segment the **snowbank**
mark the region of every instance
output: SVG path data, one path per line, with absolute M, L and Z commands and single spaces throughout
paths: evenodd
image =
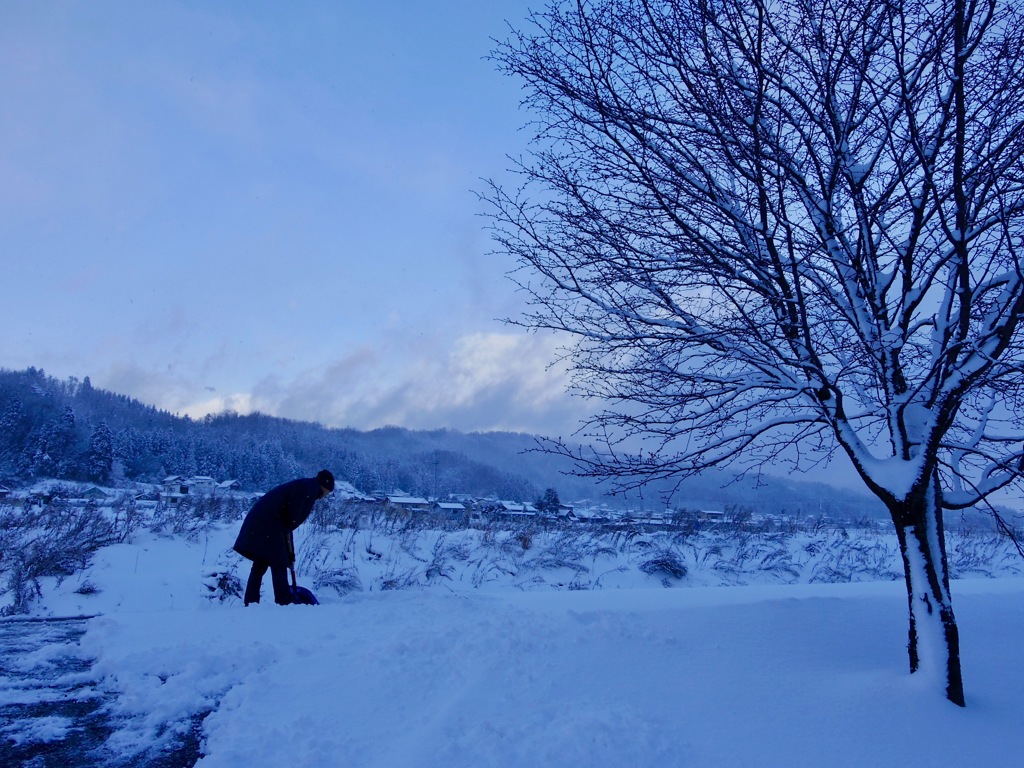
M 242 606 L 208 600 L 201 587 L 202 576 L 230 542 L 230 527 L 194 543 L 162 538 L 104 549 L 87 577 L 99 591 L 77 595 L 70 579 L 48 596 L 45 611 L 95 614 L 81 646 L 116 697 L 115 713 L 124 723 L 109 746 L 123 756 L 171 741 L 205 711 L 202 768 L 252 766 L 376 768 L 614 766 L 806 768 L 1011 765 L 1021 760 L 1018 731 L 1024 716 L 1019 640 L 1024 634 L 1024 579 L 959 581 L 953 586 L 962 639 L 968 708 L 953 707 L 906 672 L 906 598 L 900 582 L 544 591 L 457 589 L 356 592 L 327 599 L 322 606 Z

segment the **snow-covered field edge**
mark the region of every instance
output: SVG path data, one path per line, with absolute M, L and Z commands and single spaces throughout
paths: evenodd
M 685 587 L 901 581 L 903 573 L 896 537 L 890 527 L 876 521 L 838 522 L 821 519 L 744 518 L 723 523 L 656 526 L 633 521 L 610 524 L 494 521 L 472 525 L 434 515 L 335 506 L 324 506 L 296 532 L 297 568 L 305 586 L 313 588 L 323 603 L 351 593 L 415 589 L 584 590 L 652 587 Z M 46 614 L 52 604 L 45 596 L 56 589 L 78 593 L 85 611 L 99 588 L 93 577 L 97 553 L 108 547 L 144 548 L 147 542 L 163 539 L 203 545 L 203 573 L 197 576 L 197 591 L 210 600 L 230 605 L 239 600 L 249 564 L 230 549 L 245 508 L 237 504 L 210 504 L 196 508 L 148 510 L 66 505 L 32 509 L 0 508 L 0 611 L 6 614 Z M 947 531 L 947 552 L 951 578 L 1003 578 L 1024 575 L 1024 561 L 1013 539 L 1001 532 L 976 529 Z
M 163 516 L 136 518 L 123 540 L 98 548 L 73 573 L 38 577 L 29 606 L 32 617 L 93 615 L 78 652 L 92 659 L 117 730 L 104 747 L 115 763 L 160 751 L 202 720 L 202 768 L 221 766 L 522 766 L 858 766 L 1012 764 L 1018 754 L 1013 725 L 1023 713 L 1016 693 L 1024 681 L 1015 640 L 1024 629 L 1024 578 L 1013 542 L 994 534 L 950 531 L 948 547 L 962 632 L 969 705 L 964 714 L 924 688 L 906 670 L 906 604 L 895 537 L 877 526 L 755 521 L 703 531 L 496 524 L 472 529 L 403 515 L 317 516 L 297 531 L 299 581 L 317 591 L 321 606 L 242 606 L 236 595 L 249 565 L 231 551 L 240 516 Z

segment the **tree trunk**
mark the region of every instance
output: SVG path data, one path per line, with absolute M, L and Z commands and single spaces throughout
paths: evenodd
M 909 610 L 909 635 L 908 648 L 911 673 L 935 676 L 937 684 L 944 684 L 947 699 L 960 706 L 965 706 L 960 660 L 959 637 L 950 593 L 941 508 L 933 480 L 924 490 L 911 494 L 906 500 L 891 505 L 890 510 L 898 536 L 904 568 Z

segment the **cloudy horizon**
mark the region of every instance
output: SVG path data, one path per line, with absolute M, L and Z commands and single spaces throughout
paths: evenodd
M 523 300 L 505 274 L 516 265 L 494 256 L 479 193 L 489 178 L 507 182 L 508 157 L 525 149 L 519 85 L 500 75 L 487 56 L 508 25 L 523 26 L 530 4 L 524 0 L 453 0 L 432 8 L 387 0 L 367 6 L 173 1 L 157 5 L 107 0 L 95 3 L 7 4 L 0 9 L 0 240 L 6 254 L 8 295 L 1 308 L 0 366 L 13 370 L 36 367 L 62 379 L 73 376 L 174 413 L 199 417 L 228 409 L 365 429 L 382 425 L 571 434 L 586 414 L 586 402 L 567 396 L 565 366 L 554 365 L 556 341 L 503 323 L 524 311 Z

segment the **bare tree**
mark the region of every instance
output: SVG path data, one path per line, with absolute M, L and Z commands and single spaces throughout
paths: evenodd
M 525 81 L 525 105 L 536 114 L 534 151 L 516 165 L 524 186 L 511 192 L 494 183 L 488 192 L 498 249 L 520 262 L 513 275 L 532 300 L 522 325 L 570 333 L 575 390 L 610 403 L 583 431 L 600 449 L 587 455 L 558 442 L 552 449 L 575 456 L 581 473 L 612 480 L 620 488 L 731 464 L 737 471 L 783 460 L 798 469 L 842 451 L 891 514 L 902 552 L 909 606 L 910 671 L 936 676 L 949 700 L 964 705 L 958 638 L 947 573 L 942 512 L 972 506 L 1022 479 L 1024 248 L 1024 30 L 1020 4 L 998 0 L 592 0 L 550 6 L 493 52 L 500 69 Z M 626 451 L 624 439 L 644 436 L 644 451 Z

